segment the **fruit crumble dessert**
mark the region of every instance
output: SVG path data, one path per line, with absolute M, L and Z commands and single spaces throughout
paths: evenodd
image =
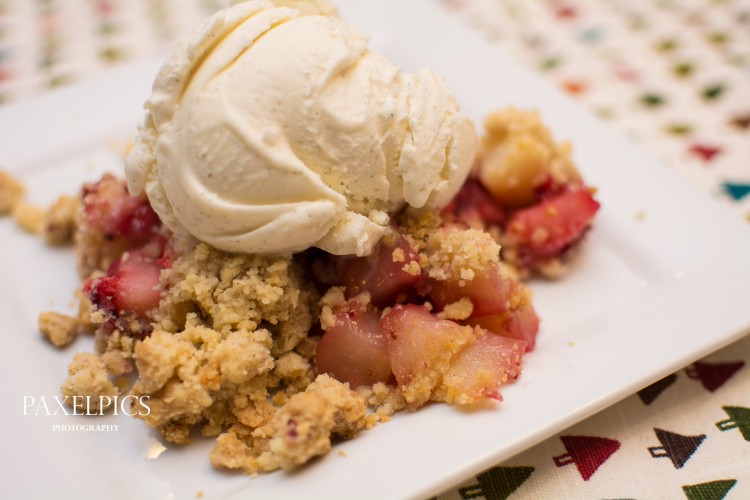
M 428 71 L 408 75 L 367 49 L 366 38 L 336 18 L 328 3 L 252 0 L 216 14 L 170 56 L 157 77 L 139 137 L 126 162 L 126 180 L 110 174 L 85 185 L 78 199 L 60 199 L 45 217 L 49 243 L 74 239 L 82 282 L 78 318 L 43 312 L 39 328 L 55 346 L 68 345 L 80 331 L 95 335 L 95 353 L 76 353 L 61 391 L 67 396 L 89 396 L 103 402 L 125 392 L 148 404 L 149 411 L 136 414 L 172 444 L 187 444 L 199 434 L 217 439 L 209 460 L 214 466 L 253 473 L 295 468 L 330 450 L 333 438 L 349 438 L 403 410 L 413 411 L 430 402 L 469 405 L 487 399 L 501 401 L 500 386 L 519 377 L 524 354 L 533 349 L 540 322 L 523 278 L 534 272 L 557 277 L 590 226 L 599 205 L 571 162 L 569 146 L 556 143 L 535 113 L 510 109 L 489 115 L 481 142 L 441 80 Z
M 560 277 L 566 270 L 565 262 L 586 232 L 599 208 L 599 204 L 593 197 L 594 191 L 585 184 L 571 158 L 571 146 L 567 143 L 557 143 L 536 113 L 509 108 L 489 115 L 484 122 L 486 133 L 482 140 L 475 169 L 457 196 L 445 210 L 451 219 L 489 231 L 502 246 L 502 258 L 525 276 L 536 271 L 549 278 Z

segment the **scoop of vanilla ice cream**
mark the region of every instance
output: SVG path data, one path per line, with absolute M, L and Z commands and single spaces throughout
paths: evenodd
M 467 176 L 478 144 L 473 123 L 460 113 L 456 102 L 440 78 L 428 71 L 407 74 L 367 48 L 367 38 L 332 15 L 323 1 L 284 1 L 284 7 L 265 0 L 251 0 L 217 13 L 171 54 L 158 74 L 146 106 L 147 116 L 125 166 L 131 193 L 145 192 L 162 221 L 177 234 L 189 234 L 219 249 L 245 253 L 292 253 L 316 246 L 334 254 L 367 255 L 388 226 L 388 215 L 408 205 L 418 208 L 440 208 L 454 196 Z

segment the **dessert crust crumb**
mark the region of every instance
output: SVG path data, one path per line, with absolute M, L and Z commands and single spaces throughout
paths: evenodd
M 446 305 L 438 315 L 441 319 L 464 320 L 470 317 L 473 311 L 473 304 L 470 299 L 465 297 L 451 304 Z
M 336 320 L 335 313 L 335 309 L 346 301 L 345 295 L 344 294 L 345 288 L 341 286 L 336 286 L 328 289 L 322 297 L 319 303 L 321 308 L 320 321 L 321 327 L 324 331 L 335 324 Z
M 552 258 L 545 260 L 540 260 L 537 264 L 537 269 L 540 274 L 546 278 L 551 279 L 559 279 L 566 275 L 568 271 L 568 266 L 566 266 L 560 258 Z
M 476 229 L 443 228 L 431 233 L 427 240 L 426 246 L 427 264 L 427 272 L 430 277 L 437 280 L 472 281 L 476 273 L 493 263 L 497 263 L 500 247 L 486 232 Z
M 66 402 L 77 408 L 81 400 L 87 400 L 90 405 L 90 409 L 98 411 L 109 407 L 114 398 L 118 393 L 118 389 L 110 379 L 104 363 L 101 358 L 92 353 L 86 352 L 76 353 L 68 367 L 68 377 L 63 384 L 61 390 L 63 396 L 67 396 Z
M 25 189 L 20 181 L 19 181 L 8 173 L 0 169 L 0 216 L 12 214 L 17 204 L 22 200 L 25 193 Z
M 366 400 L 368 405 L 374 411 L 365 417 L 365 426 L 369 429 L 380 423 L 389 421 L 393 414 L 407 407 L 406 399 L 398 388 L 379 382 L 370 387 L 363 386 L 356 389 Z
M 350 438 L 366 426 L 365 418 L 367 410 L 365 397 L 327 375 L 320 375 L 304 391 L 295 395 L 263 426 L 253 429 L 241 424 L 236 425 L 217 439 L 217 444 L 210 456 L 212 464 L 219 468 L 241 469 L 251 475 L 260 472 L 267 472 L 282 468 L 290 470 L 298 467 L 316 456 L 326 453 L 330 450 L 332 435 Z
M 313 382 L 315 374 L 311 361 L 317 340 L 307 337 L 315 316 L 319 314 L 318 295 L 313 285 L 303 278 L 300 265 L 292 259 L 229 254 L 202 244 L 180 248 L 181 256 L 160 276 L 167 290 L 156 314 L 155 328 L 149 337 L 134 343 L 133 354 L 139 377 L 132 390 L 134 396 L 149 396 L 151 413 L 139 416 L 171 443 L 188 443 L 192 429 L 197 426 L 205 436 L 219 436 L 211 459 L 218 467 L 241 468 L 249 473 L 279 468 L 293 458 L 283 459 L 266 453 L 253 443 L 271 440 L 271 424 L 281 405 L 287 405 Z M 332 304 L 342 298 L 332 292 L 328 299 Z M 113 347 L 104 348 L 103 358 Z
M 39 315 L 39 329 L 43 336 L 52 343 L 55 347 L 62 348 L 72 343 L 78 335 L 80 325 L 77 318 L 69 316 L 56 312 L 44 312 Z
M 20 200 L 15 206 L 13 213 L 17 224 L 25 231 L 31 234 L 36 235 L 41 233 L 44 221 L 45 211 L 40 207 Z
M 43 222 L 43 235 L 46 242 L 51 245 L 61 245 L 71 243 L 76 230 L 76 223 L 79 201 L 77 197 L 69 196 L 60 196 L 45 214 Z
M 364 427 L 364 419 L 367 409 L 365 400 L 361 395 L 349 389 L 348 384 L 343 384 L 327 375 L 319 375 L 315 381 L 303 392 L 292 397 L 289 401 L 276 415 L 271 423 L 273 431 L 269 444 L 270 451 L 278 458 L 279 464 L 283 469 L 293 469 L 305 463 L 313 457 L 327 453 L 331 447 L 331 435 L 351 438 Z

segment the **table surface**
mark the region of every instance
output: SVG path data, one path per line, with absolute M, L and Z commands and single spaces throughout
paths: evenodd
M 565 91 L 700 188 L 731 207 L 750 222 L 750 3 L 746 0 L 642 0 L 636 3 L 611 0 L 435 0 L 502 48 L 517 61 L 560 85 Z M 659 381 L 635 395 L 438 496 L 439 500 L 479 498 L 681 498 L 696 499 L 750 498 L 750 367 L 750 336 Z M 205 17 L 227 3 L 217 0 L 0 0 L 0 103 L 24 98 L 84 78 L 114 64 L 163 52 Z

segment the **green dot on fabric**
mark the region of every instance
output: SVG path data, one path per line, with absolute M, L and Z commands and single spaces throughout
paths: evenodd
M 690 124 L 682 123 L 671 123 L 665 126 L 665 131 L 672 135 L 678 136 L 682 136 L 687 135 L 693 132 L 693 128 Z
M 542 61 L 540 65 L 540 69 L 544 71 L 550 71 L 557 68 L 562 64 L 562 60 L 557 57 L 550 57 Z
M 639 99 L 640 103 L 645 106 L 649 108 L 657 108 L 664 105 L 666 103 L 666 99 L 662 95 L 654 93 L 648 93 L 642 95 Z
M 693 74 L 695 69 L 694 65 L 690 62 L 682 62 L 673 66 L 672 69 L 673 74 L 681 78 L 685 78 L 689 77 Z
M 707 35 L 707 41 L 712 44 L 717 45 L 724 45 L 730 41 L 730 37 L 728 33 L 724 32 L 714 32 Z
M 109 47 L 101 50 L 99 54 L 101 59 L 107 62 L 116 62 L 122 60 L 125 56 L 123 52 L 115 48 Z
M 679 44 L 677 40 L 673 39 L 665 39 L 658 42 L 655 47 L 657 51 L 662 52 L 671 52 L 678 48 Z
M 705 87 L 701 92 L 701 96 L 704 100 L 709 101 L 713 101 L 717 99 L 723 95 L 727 89 L 726 85 L 722 83 L 718 83 Z

